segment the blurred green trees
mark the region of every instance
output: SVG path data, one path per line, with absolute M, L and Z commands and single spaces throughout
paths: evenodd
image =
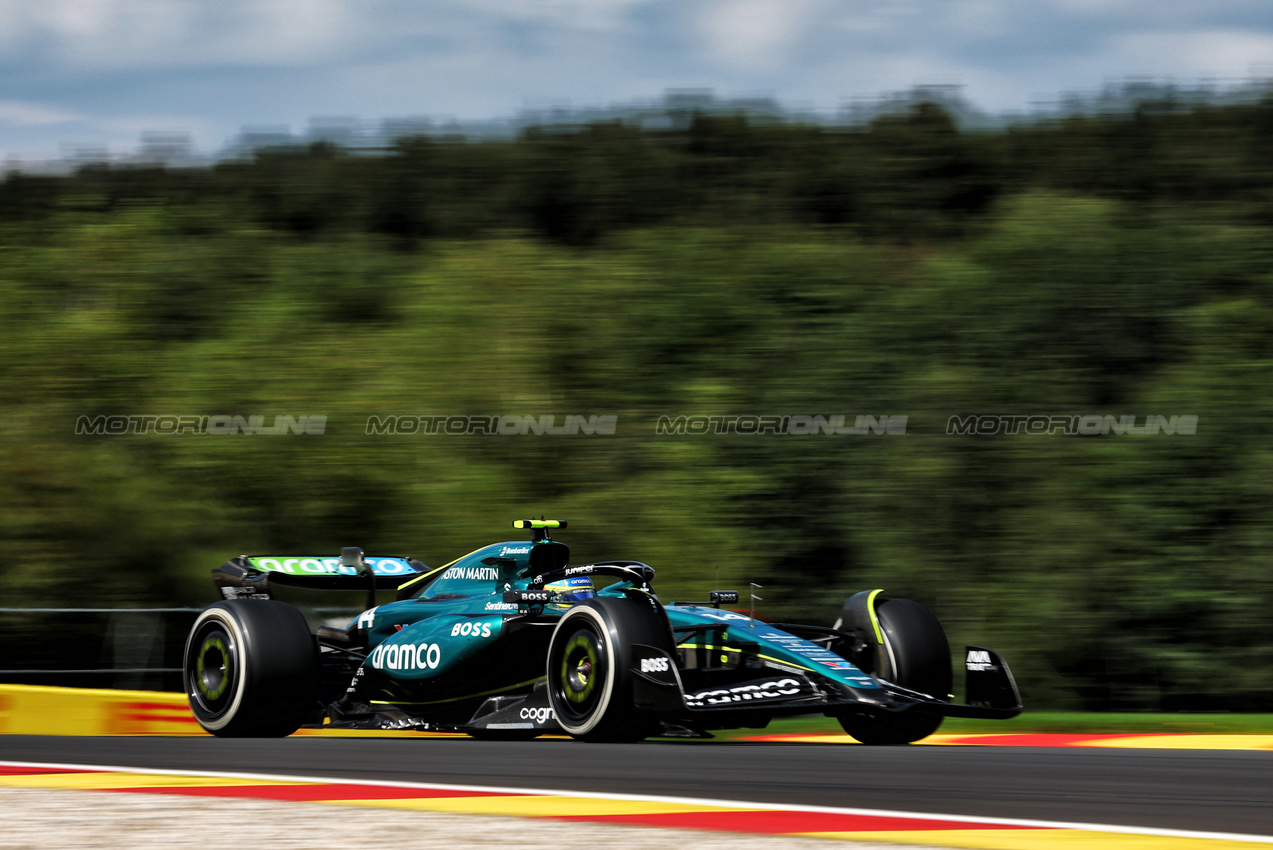
M 512 142 L 412 137 L 375 156 L 319 145 L 196 170 L 93 167 L 63 178 L 11 174 L 0 186 L 0 532 L 4 605 L 196 603 L 211 598 L 208 570 L 237 553 L 330 554 L 347 545 L 439 563 L 511 532 L 510 519 L 540 513 L 568 518 L 576 558 L 628 557 L 656 565 L 664 596 L 699 597 L 712 587 L 762 583 L 766 616 L 830 621 L 849 592 L 877 586 L 932 606 L 957 642 L 983 642 L 1006 652 L 1033 706 L 1140 709 L 1193 706 L 1273 709 L 1273 584 L 1266 564 L 1273 549 L 1273 169 L 1267 157 L 1273 100 L 1250 106 L 1206 105 L 962 132 L 938 106 L 924 103 L 855 131 L 699 114 L 678 129 L 644 130 L 618 123 L 529 131 Z M 367 417 L 399 415 L 618 415 L 614 436 L 369 435 Z M 1196 435 L 948 435 L 948 418 L 972 414 L 1199 416 Z M 907 415 L 905 435 L 658 435 L 661 415 Z M 76 435 L 80 416 L 125 415 L 327 415 L 323 435 Z

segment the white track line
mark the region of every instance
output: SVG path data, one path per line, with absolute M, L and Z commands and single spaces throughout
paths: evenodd
M 335 783 L 377 787 L 412 788 L 539 796 L 566 796 L 579 798 L 682 804 L 773 811 L 787 811 L 901 818 L 925 821 L 941 820 L 1001 826 L 1078 830 L 1133 835 L 1273 844 L 1273 836 L 1073 822 L 912 812 L 895 810 L 816 806 L 668 796 L 470 785 L 276 774 L 144 768 L 138 767 L 14 761 L 0 761 L 0 767 L 25 767 L 215 778 L 328 784 Z

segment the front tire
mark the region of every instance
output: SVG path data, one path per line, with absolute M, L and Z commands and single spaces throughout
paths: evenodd
M 220 737 L 283 737 L 291 734 L 315 713 L 319 680 L 318 648 L 303 617 L 293 606 L 270 600 L 242 600 L 217 603 L 201 613 L 192 628 L 184 651 L 183 679 L 192 711 L 203 729 Z
M 657 730 L 657 724 L 652 718 L 644 717 L 634 704 L 632 688 L 632 644 L 642 644 L 673 652 L 670 632 L 653 599 L 642 597 L 595 597 L 571 608 L 557 624 L 550 643 L 546 670 L 549 699 L 559 725 L 572 737 L 591 742 L 640 741 Z
M 877 602 L 875 608 L 883 641 L 877 648 L 869 672 L 885 680 L 941 700 L 947 699 L 953 682 L 949 645 L 943 628 L 935 616 L 923 605 L 908 599 L 888 599 Z M 908 744 L 934 734 L 944 719 L 941 715 L 911 711 L 894 714 L 842 716 L 838 719 L 845 731 L 863 744 L 880 745 Z

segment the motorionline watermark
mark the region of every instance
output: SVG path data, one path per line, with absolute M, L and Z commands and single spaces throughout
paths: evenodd
M 368 416 L 365 426 L 365 435 L 496 435 L 611 436 L 616 433 L 618 419 L 617 415 L 411 415 Z
M 804 436 L 809 435 L 855 435 L 878 434 L 900 435 L 906 433 L 908 416 L 858 416 L 851 418 L 845 415 L 681 415 L 676 417 L 659 416 L 655 424 L 656 435 L 688 435 L 723 434 Z
M 142 434 L 177 435 L 189 434 L 208 435 L 246 434 L 251 435 L 283 435 L 288 434 L 321 435 L 325 433 L 328 416 L 324 415 L 274 416 L 268 422 L 265 415 L 105 415 L 89 416 L 83 415 L 76 418 L 75 435 L 88 436 Z
M 1139 417 L 1128 415 L 1119 416 L 1105 415 L 954 415 L 947 420 L 946 435 L 978 435 L 1023 434 L 1046 435 L 1056 434 L 1077 436 L 1116 435 L 1195 435 L 1199 416 L 1193 415 L 1177 415 L 1169 416 L 1149 415 L 1138 421 Z

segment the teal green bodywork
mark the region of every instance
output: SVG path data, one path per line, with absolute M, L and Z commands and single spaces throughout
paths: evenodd
M 725 628 L 721 631 L 699 632 L 678 641 L 678 649 L 699 650 L 727 657 L 716 657 L 716 662 L 726 665 L 737 663 L 735 656 L 755 656 L 763 666 L 778 670 L 790 667 L 829 678 L 853 690 L 879 690 L 880 686 L 853 664 L 821 646 L 753 619 L 747 615 L 713 607 L 688 605 L 667 605 L 665 610 L 672 627 L 699 625 L 708 622 L 721 623 Z
M 472 661 L 485 650 L 494 647 L 504 635 L 506 618 L 518 616 L 519 606 L 502 600 L 504 590 L 526 590 L 532 582 L 530 552 L 538 543 L 511 541 L 484 546 L 405 585 L 399 591 L 411 597 L 372 608 L 350 623 L 349 631 L 365 632 L 369 654 L 364 665 L 406 686 L 417 685 L 466 669 L 472 674 Z M 664 606 L 671 628 L 720 622 L 722 629 L 692 633 L 678 642 L 681 650 L 715 653 L 717 664 L 740 663 L 745 656 L 755 659 L 747 662 L 778 673 L 798 671 L 816 674 L 854 691 L 879 691 L 879 685 L 850 662 L 816 644 L 735 612 L 706 606 Z M 601 589 L 597 595 L 619 597 L 633 588 L 625 581 Z M 486 682 L 492 689 L 523 687 L 526 681 Z M 545 615 L 563 614 L 570 605 L 545 605 Z M 543 678 L 543 671 L 535 670 L 535 679 Z

